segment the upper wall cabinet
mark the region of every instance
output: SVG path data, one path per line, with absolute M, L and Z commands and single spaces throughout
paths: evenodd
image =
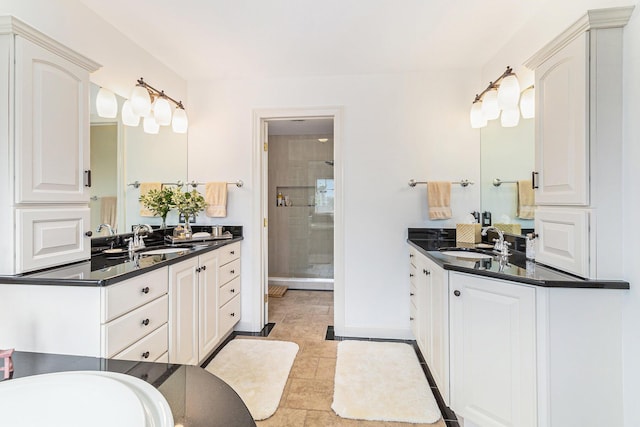
M 98 69 L 98 64 L 84 57 L 10 16 L 0 16 L 0 151 L 8 154 L 0 158 L 0 239 L 0 253 L 7 255 L 0 258 L 0 274 L 17 274 L 90 258 L 90 218 L 88 205 L 90 180 L 89 151 L 89 73 Z
M 621 249 L 617 239 L 622 233 L 622 141 L 622 53 L 623 29 L 632 14 L 633 6 L 590 11 L 525 63 L 528 68 L 535 70 L 536 100 L 536 201 L 535 228 L 539 235 L 536 260 L 583 277 L 605 279 L 618 277 L 620 270 Z

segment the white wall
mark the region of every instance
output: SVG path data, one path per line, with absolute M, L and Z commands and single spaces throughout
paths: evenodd
M 150 84 L 159 89 L 163 89 L 172 97 L 186 101 L 187 89 L 186 81 L 129 39 L 77 0 L 1 0 L 0 5 L 0 15 L 12 15 L 60 42 L 104 66 L 90 77 L 92 82 L 108 88 L 127 99 L 138 78 L 143 77 Z
M 335 163 L 342 170 L 344 182 L 345 275 L 344 294 L 344 334 L 397 337 L 410 337 L 407 247 L 406 240 L 407 226 L 443 226 L 442 222 L 432 222 L 427 219 L 426 186 L 408 187 L 408 180 L 479 180 L 479 132 L 468 125 L 469 107 L 479 84 L 479 69 L 443 72 L 323 77 L 291 79 L 189 82 L 189 97 L 193 111 L 190 122 L 189 149 L 189 179 L 201 181 L 243 179 L 245 188 L 230 188 L 228 217 L 220 223 L 245 225 L 245 239 L 243 246 L 243 316 L 240 328 L 250 329 L 260 322 L 252 309 L 259 298 L 259 284 L 254 279 L 260 262 L 252 256 L 262 225 L 253 223 L 254 195 L 260 189 L 250 186 L 253 179 L 253 131 L 252 114 L 254 109 L 343 106 L 342 147 L 342 165 Z M 455 185 L 452 196 L 454 215 L 479 209 L 479 185 L 464 188 Z
M 623 229 L 630 231 L 619 237 L 624 254 L 623 269 L 619 278 L 629 281 L 631 285 L 630 291 L 625 291 L 625 307 L 621 314 L 623 326 L 623 351 L 624 411 L 625 427 L 636 427 L 640 418 L 640 337 L 640 271 L 637 267 L 640 250 L 635 229 L 637 214 L 640 210 L 640 194 L 636 188 L 640 180 L 640 170 L 637 165 L 640 164 L 640 124 L 637 119 L 640 115 L 640 67 L 640 9 L 637 1 L 588 0 L 573 0 L 553 3 L 553 13 L 537 17 L 527 24 L 494 58 L 487 62 L 483 70 L 483 77 L 499 74 L 505 65 L 509 64 L 517 67 L 545 44 L 575 21 L 589 9 L 631 5 L 636 4 L 636 9 L 624 30 L 623 65 L 623 161 L 621 166 L 624 172 L 623 195 L 624 200 L 623 219 Z

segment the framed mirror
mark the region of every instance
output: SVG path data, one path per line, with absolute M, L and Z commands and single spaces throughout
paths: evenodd
M 147 134 L 143 131 L 142 122 L 136 127 L 124 126 L 119 116 L 125 99 L 116 95 L 118 103 L 118 116 L 112 120 L 98 117 L 95 106 L 95 100 L 99 87 L 91 83 L 91 115 L 90 147 L 92 178 L 92 184 L 90 196 L 91 227 L 96 237 L 108 235 L 108 229 L 97 232 L 99 224 L 108 224 L 121 233 L 130 232 L 133 225 L 144 223 L 152 225 L 161 225 L 161 217 L 144 217 L 140 215 L 139 188 L 132 184 L 147 182 L 172 183 L 187 180 L 187 134 L 178 134 L 173 132 L 170 126 L 161 126 L 158 134 Z M 167 219 L 167 224 L 176 224 L 178 220 L 177 212 L 171 212 Z
M 522 219 L 517 216 L 518 190 L 517 181 L 531 179 L 531 173 L 534 169 L 535 160 L 534 119 L 521 119 L 517 127 L 502 127 L 499 120 L 489 121 L 488 125 L 481 129 L 481 210 L 491 212 L 493 224 L 507 222 L 511 224 L 519 224 L 522 230 L 535 228 L 533 219 Z

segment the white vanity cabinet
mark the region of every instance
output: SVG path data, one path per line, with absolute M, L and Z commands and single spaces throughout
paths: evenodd
M 415 338 L 445 403 L 449 405 L 449 321 L 448 272 L 424 255 L 410 247 L 410 321 Z
M 534 287 L 456 273 L 450 273 L 451 356 L 451 407 L 458 415 L 483 427 L 500 427 L 507 426 L 530 427 L 537 426 L 536 387 L 536 316 L 535 291 Z
M 98 69 L 98 64 L 69 49 L 10 16 L 1 16 L 0 21 L 0 129 L 0 151 L 10 154 L 3 157 L 0 178 L 0 233 L 3 237 L 0 247 L 1 252 L 13 255 L 0 258 L 0 274 L 11 275 L 90 258 L 90 230 L 87 187 L 90 179 L 89 156 L 89 73 Z
M 194 258 L 169 266 L 169 362 L 196 365 L 201 363 L 232 330 L 234 325 L 240 320 L 240 285 L 239 281 L 240 269 L 240 243 L 237 242 Z
M 536 109 L 536 157 L 535 198 L 537 207 L 535 229 L 541 238 L 537 240 L 536 260 L 586 278 L 615 278 L 621 269 L 621 249 L 615 237 L 622 234 L 622 192 L 618 191 L 622 185 L 622 53 L 623 30 L 633 10 L 632 6 L 591 11 L 528 60 L 525 65 L 535 71 Z M 606 232 L 597 228 L 595 224 L 607 224 Z M 552 236 L 556 231 L 560 231 L 561 237 Z

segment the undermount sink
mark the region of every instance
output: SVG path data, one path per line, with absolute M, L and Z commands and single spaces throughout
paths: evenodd
M 489 259 L 495 256 L 485 251 L 479 251 L 467 248 L 453 248 L 447 250 L 443 250 L 439 251 L 444 255 L 460 258 L 471 259 Z
M 174 422 L 170 407 L 162 394 L 151 385 L 135 377 L 124 374 L 102 371 L 73 371 L 61 373 L 44 374 L 4 381 L 0 383 L 0 399 L 7 410 L 1 416 L 4 425 L 48 425 L 118 427 L 174 427 Z
M 140 253 L 140 256 L 147 256 L 156 255 L 169 254 L 181 252 L 188 252 L 189 250 L 188 248 L 168 247 L 170 248 L 165 248 L 155 249 L 143 252 Z

